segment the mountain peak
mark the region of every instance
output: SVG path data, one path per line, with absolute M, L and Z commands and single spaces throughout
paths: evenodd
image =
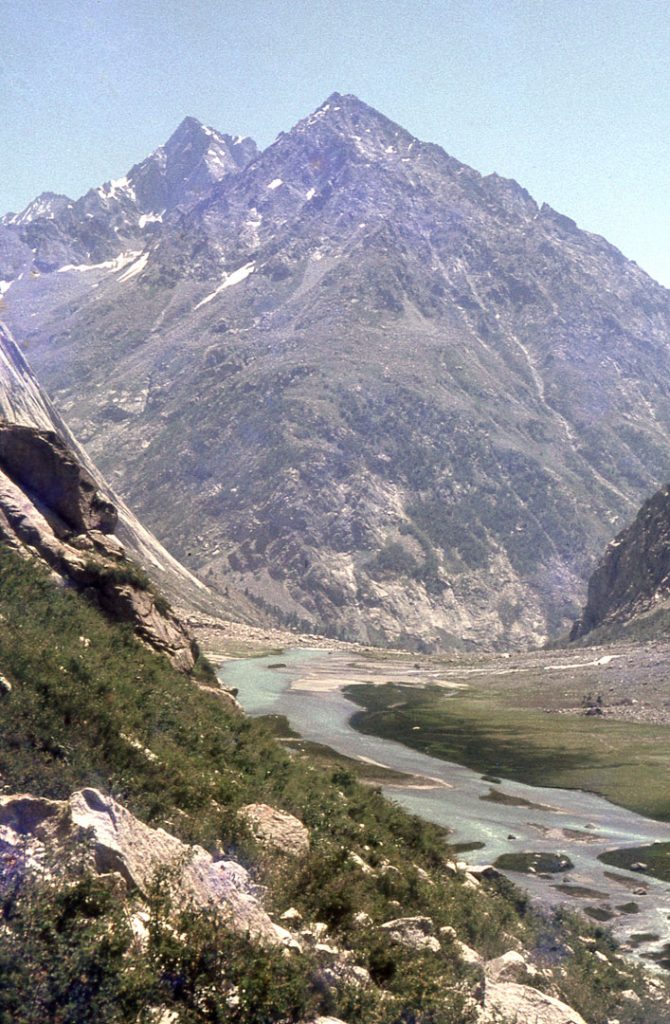
M 325 136 L 340 137 L 351 141 L 369 157 L 373 157 L 375 150 L 387 151 L 399 141 L 408 144 L 414 140 L 413 136 L 403 128 L 353 94 L 342 94 L 334 91 L 316 110 L 305 118 L 298 122 L 288 134 L 293 137 L 307 135 L 323 142 Z
M 47 191 L 40 194 L 33 200 L 18 214 L 12 214 L 2 218 L 2 223 L 22 226 L 36 219 L 53 219 L 73 202 L 67 195 Z
M 128 176 L 134 186 L 140 208 L 158 213 L 201 195 L 227 174 L 243 169 L 257 154 L 256 143 L 248 137 L 226 135 L 204 124 L 192 115 L 183 119 L 164 145 L 140 164 L 131 169 Z
M 196 117 L 190 115 L 183 118 L 177 127 L 170 136 L 163 148 L 166 149 L 171 146 L 182 145 L 190 141 L 199 140 L 215 137 L 221 138 L 218 132 L 206 126 Z

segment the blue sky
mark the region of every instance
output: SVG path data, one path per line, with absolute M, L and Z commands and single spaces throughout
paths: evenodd
M 319 105 L 332 91 L 353 92 L 421 138 L 441 144 L 449 153 L 487 174 L 494 170 L 523 184 L 538 201 L 546 201 L 585 228 L 602 234 L 670 288 L 670 130 L 670 0 L 337 0 L 0 0 L 0 212 L 20 209 L 41 190 L 61 191 L 76 197 L 93 185 L 119 175 L 165 140 L 184 115 L 192 114 L 223 131 L 251 135 L 263 146 Z

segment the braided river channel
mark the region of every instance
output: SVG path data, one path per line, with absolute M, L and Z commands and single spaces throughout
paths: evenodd
M 358 661 L 347 652 L 316 650 L 287 650 L 275 656 L 226 661 L 218 674 L 224 686 L 237 688 L 239 702 L 250 715 L 283 715 L 302 738 L 328 746 L 342 755 L 407 774 L 408 782 L 382 785 L 385 795 L 409 811 L 450 830 L 449 843 L 484 845 L 457 856 L 473 866 L 493 863 L 501 854 L 541 853 L 566 855 L 575 867 L 559 874 L 504 872 L 543 906 L 567 906 L 603 921 L 625 948 L 643 957 L 658 956 L 670 939 L 670 886 L 645 874 L 609 867 L 597 859 L 604 851 L 670 841 L 670 825 L 644 817 L 584 791 L 532 786 L 502 779 L 495 789 L 500 795 L 527 803 L 490 802 L 491 783 L 469 768 L 412 750 L 401 743 L 357 732 L 349 722 L 359 708 L 341 692 L 344 686 L 371 681 Z

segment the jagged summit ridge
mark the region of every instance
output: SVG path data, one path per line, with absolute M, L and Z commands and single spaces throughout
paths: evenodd
M 0 291 L 6 292 L 14 281 L 31 273 L 50 273 L 67 268 L 87 268 L 109 263 L 128 254 L 139 256 L 154 240 L 158 224 L 175 209 L 194 202 L 228 174 L 236 173 L 256 157 L 257 147 L 251 138 L 226 135 L 204 125 L 194 117 L 186 117 L 166 142 L 143 161 L 135 165 L 121 178 L 111 179 L 75 200 L 46 191 L 17 215 L 7 215 L 0 222 Z

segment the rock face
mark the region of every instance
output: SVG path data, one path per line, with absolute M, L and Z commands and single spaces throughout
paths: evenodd
M 250 162 L 240 161 L 213 183 L 188 170 L 190 194 L 141 229 L 114 231 L 120 211 L 139 210 L 140 181 L 135 169 L 121 185 L 95 190 L 64 214 L 62 200 L 53 198 L 4 225 L 4 314 L 24 338 L 30 357 L 94 456 L 160 537 L 214 586 L 246 588 L 257 608 L 277 621 L 358 639 L 432 647 L 526 644 L 566 628 L 578 612 L 591 563 L 616 524 L 629 516 L 657 480 L 670 477 L 670 295 L 610 245 L 531 197 L 520 185 L 494 174 L 484 177 L 435 146 L 422 142 L 354 97 L 336 94 Z M 46 250 L 47 228 L 82 243 L 88 210 L 105 245 Z M 39 235 L 37 276 L 22 271 L 32 235 Z M 155 218 L 171 189 L 164 177 L 150 203 Z M 185 135 L 205 131 L 190 122 Z
M 114 619 L 131 623 L 142 640 L 167 656 L 175 667 L 186 672 L 193 668 L 197 654 L 196 644 L 179 620 L 157 596 L 146 579 L 125 558 L 123 546 L 110 533 L 117 524 L 117 509 L 101 492 L 97 483 L 55 433 L 0 421 L 0 539 L 24 555 L 38 557 L 70 584 L 74 584 L 102 607 Z
M 257 898 L 259 891 L 244 868 L 237 862 L 225 859 L 215 860 L 203 849 L 197 846 L 190 847 L 163 830 L 148 827 L 110 797 L 94 789 L 88 788 L 74 793 L 68 801 L 54 801 L 27 795 L 0 796 L 0 857 L 8 857 L 26 839 L 31 840 L 30 855 L 38 858 L 40 848 L 62 842 L 68 836 L 82 837 L 86 831 L 90 834 L 90 849 L 95 870 L 100 873 L 117 872 L 130 888 L 145 894 L 159 871 L 166 869 L 169 873 L 166 884 L 173 886 L 176 903 L 181 898 L 203 907 L 214 904 L 231 925 L 243 933 L 249 932 L 254 938 L 273 944 L 284 941 L 288 935 L 285 929 L 274 925 Z
M 309 852 L 309 832 L 300 820 L 294 816 L 265 804 L 250 804 L 241 808 L 239 814 L 248 824 L 257 841 L 263 846 L 280 851 L 292 856 L 302 856 Z
M 247 600 L 234 592 L 227 602 L 214 595 L 162 546 L 111 488 L 73 435 L 40 386 L 8 329 L 0 321 L 0 466 L 6 469 L 5 476 L 23 491 L 23 514 L 29 517 L 27 504 L 34 500 L 41 516 L 48 510 L 48 522 L 60 538 L 65 533 L 117 534 L 131 557 L 145 568 L 171 598 L 198 613 L 231 614 L 248 621 L 251 615 Z M 118 542 L 111 538 L 102 546 L 120 553 Z
M 44 507 L 61 519 L 69 530 L 77 534 L 95 530 L 106 534 L 114 532 L 118 522 L 118 515 L 115 506 L 101 494 L 97 483 L 78 461 L 55 432 L 39 432 L 30 427 L 0 421 L 0 469 L 34 497 L 39 506 Z
M 644 503 L 634 521 L 610 543 L 589 580 L 587 600 L 582 615 L 572 628 L 571 639 L 575 640 L 596 630 L 608 629 L 613 630 L 644 628 L 651 618 L 650 628 L 667 634 L 670 596 L 670 485 L 666 485 Z

